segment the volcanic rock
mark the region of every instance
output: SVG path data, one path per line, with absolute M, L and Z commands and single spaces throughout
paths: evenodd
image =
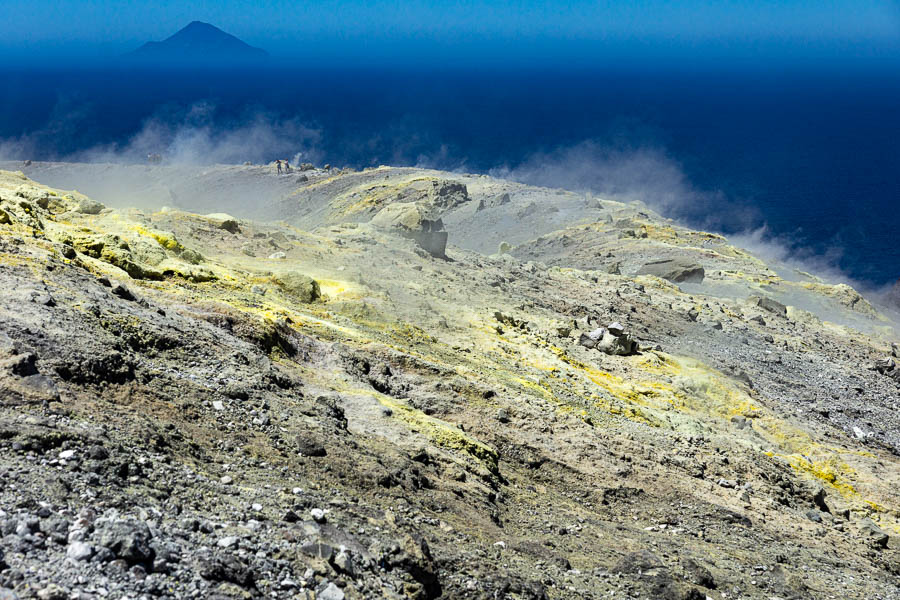
M 637 272 L 638 275 L 652 275 L 677 283 L 685 282 L 690 283 L 702 283 L 705 275 L 705 269 L 699 264 L 683 259 L 674 258 L 676 259 L 664 259 L 645 263 Z
M 91 215 L 76 211 L 81 195 L 41 185 L 16 172 L 0 173 L 0 292 L 0 587 L 32 596 L 54 584 L 68 596 L 284 598 L 328 594 L 350 598 L 701 598 L 727 592 L 729 596 L 891 598 L 900 594 L 896 578 L 900 441 L 893 323 L 853 290 L 768 266 L 717 234 L 690 230 L 641 205 L 467 174 L 389 167 L 337 171 L 307 170 L 308 182 L 276 175 L 261 165 L 188 167 L 165 161 L 152 165 L 31 164 L 28 172 L 61 187 L 93 190 L 106 207 Z M 705 269 L 702 288 L 635 273 L 648 263 L 675 257 Z M 403 234 L 442 232 L 439 261 Z M 108 194 L 96 178 L 130 182 L 134 194 Z M 186 210 L 157 211 L 174 196 Z

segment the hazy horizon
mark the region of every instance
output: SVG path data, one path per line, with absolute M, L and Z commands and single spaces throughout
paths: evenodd
M 609 65 L 616 62 L 637 63 L 765 64 L 776 69 L 787 65 L 813 67 L 823 62 L 861 66 L 892 66 L 900 62 L 900 4 L 892 1 L 869 0 L 862 2 L 790 2 L 760 10 L 757 2 L 735 1 L 712 5 L 696 0 L 678 4 L 656 1 L 637 4 L 575 1 L 562 5 L 524 0 L 502 3 L 475 1 L 451 3 L 323 2 L 293 10 L 275 2 L 242 3 L 158 2 L 153 5 L 122 6 L 109 0 L 81 3 L 47 0 L 32 1 L 12 0 L 6 3 L 0 27 L 0 53 L 9 64 L 64 63 L 108 60 L 134 50 L 146 42 L 163 40 L 195 20 L 204 21 L 270 53 L 274 60 L 398 64 L 521 65 Z

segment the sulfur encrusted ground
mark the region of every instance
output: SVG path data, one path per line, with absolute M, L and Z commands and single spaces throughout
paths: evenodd
M 853 290 L 765 263 L 718 235 L 685 229 L 644 207 L 474 176 L 384 167 L 361 172 L 309 171 L 304 179 L 277 179 L 256 167 L 220 167 L 196 174 L 195 186 L 264 181 L 244 209 L 201 190 L 193 213 L 182 189 L 180 202 L 134 210 L 125 191 L 111 209 L 79 193 L 46 187 L 18 172 L 0 172 L 0 528 L 0 584 L 21 597 L 522 598 L 900 598 L 900 395 L 896 381 L 872 368 L 897 339 L 888 316 Z M 418 200 L 446 182 L 467 186 L 442 219 L 451 239 L 446 259 L 435 258 L 408 239 L 372 227 L 367 220 L 386 203 Z M 640 343 L 634 356 L 611 356 L 579 345 L 580 335 L 616 320 Z M 638 273 L 646 263 L 663 257 L 703 265 L 704 281 L 678 283 Z M 185 173 L 146 167 L 161 182 Z M 33 177 L 67 167 L 37 164 Z M 254 200 L 269 220 L 251 220 Z

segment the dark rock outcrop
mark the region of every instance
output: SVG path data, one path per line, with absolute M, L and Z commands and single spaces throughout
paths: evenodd
M 675 283 L 702 283 L 705 276 L 705 271 L 702 265 L 680 258 L 652 261 L 645 264 L 638 270 L 637 275 L 651 275 L 659 277 Z

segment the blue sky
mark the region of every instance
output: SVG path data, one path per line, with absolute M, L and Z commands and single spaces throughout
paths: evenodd
M 148 40 L 161 40 L 193 20 L 207 21 L 278 56 L 322 59 L 442 57 L 468 60 L 517 57 L 524 60 L 586 57 L 601 49 L 624 55 L 766 56 L 832 59 L 836 57 L 880 60 L 897 57 L 900 46 L 900 0 L 798 0 L 792 1 L 702 0 L 598 1 L 570 0 L 565 2 L 461 0 L 390 2 L 381 0 L 257 1 L 177 1 L 135 2 L 104 0 L 3 0 L 0 17 L 0 49 L 5 57 L 102 56 L 125 52 Z

